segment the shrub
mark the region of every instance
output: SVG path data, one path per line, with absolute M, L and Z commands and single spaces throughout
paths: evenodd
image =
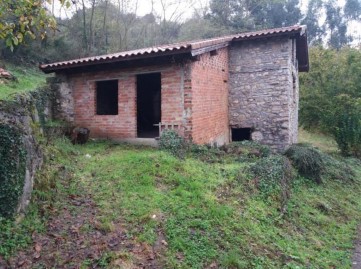
M 209 145 L 199 145 L 191 143 L 188 144 L 188 149 L 192 157 L 198 158 L 202 161 L 210 163 L 222 163 L 225 159 L 225 157 L 226 153 L 222 150 L 219 148 Z
M 257 142 L 253 141 L 243 141 L 241 142 L 234 142 L 227 145 L 223 147 L 224 151 L 229 154 L 234 154 L 239 156 L 241 160 L 252 160 L 261 157 L 266 157 L 270 156 L 271 152 L 271 150 L 269 146 L 263 145 Z
M 324 164 L 325 164 L 325 168 L 323 174 L 323 175 L 329 179 L 343 181 L 354 181 L 356 176 L 353 166 L 354 168 L 355 164 L 351 162 L 356 161 L 358 160 L 356 159 L 349 159 L 343 158 L 342 161 L 341 161 L 336 158 L 324 153 L 321 154 Z
M 251 171 L 256 178 L 258 188 L 260 192 L 266 196 L 276 194 L 280 196 L 281 206 L 282 212 L 290 196 L 291 184 L 292 176 L 293 178 L 292 167 L 288 159 L 283 156 L 279 155 L 273 155 L 261 159 L 254 164 L 250 167 Z
M 165 150 L 169 152 L 175 156 L 180 158 L 184 158 L 187 148 L 187 144 L 184 138 L 179 135 L 176 131 L 172 130 L 164 130 L 161 135 L 160 137 L 159 144 L 159 148 L 163 150 Z
M 338 103 L 337 107 L 334 112 L 330 121 L 330 125 L 333 124 L 332 133 L 337 143 L 340 150 L 343 155 L 352 155 L 357 157 L 361 157 L 361 98 L 356 99 L 344 94 L 337 97 Z
M 313 180 L 318 184 L 322 183 L 321 175 L 325 167 L 321 154 L 316 149 L 311 146 L 304 144 L 295 144 L 290 147 L 284 154 L 291 160 L 293 165 L 298 171 L 300 175 L 306 178 Z
M 0 124 L 0 200 L 0 217 L 11 217 L 15 212 L 21 195 L 22 195 L 25 177 L 26 154 L 20 133 L 15 127 L 5 124 Z

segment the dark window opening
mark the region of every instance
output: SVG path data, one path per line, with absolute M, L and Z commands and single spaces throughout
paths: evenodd
M 99 115 L 118 115 L 118 81 L 116 80 L 111 80 L 107 81 L 100 81 L 96 82 L 96 114 Z
M 232 128 L 232 141 L 238 141 L 251 140 L 251 128 Z
M 218 55 L 218 51 L 216 50 L 212 50 L 211 52 L 210 50 L 210 55 L 213 56 L 214 56 Z
M 137 75 L 137 134 L 139 138 L 154 138 L 159 136 L 159 126 L 157 126 L 161 121 L 161 73 L 155 73 L 151 74 Z

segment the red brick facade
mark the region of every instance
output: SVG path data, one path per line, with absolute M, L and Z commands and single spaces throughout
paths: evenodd
M 98 138 L 123 139 L 130 139 L 137 138 L 136 75 L 157 72 L 161 72 L 161 120 L 165 125 L 177 125 L 181 134 L 199 144 L 214 143 L 222 144 L 227 143 L 229 138 L 228 123 L 228 90 L 227 86 L 228 74 L 228 49 L 224 48 L 217 51 L 216 55 L 211 56 L 210 52 L 200 55 L 198 60 L 180 64 L 173 64 L 107 71 L 87 72 L 69 76 L 69 82 L 73 92 L 74 104 L 74 125 L 89 128 L 91 132 L 91 137 Z M 118 80 L 118 115 L 96 115 L 96 82 L 104 80 Z
M 123 139 L 137 137 L 136 92 L 136 75 L 145 73 L 156 72 L 161 72 L 162 93 L 161 91 L 162 122 L 178 124 L 182 124 L 183 111 L 181 85 L 182 87 L 181 76 L 181 68 L 175 65 L 169 66 L 158 66 L 142 68 L 124 69 L 120 70 L 84 73 L 75 75 L 69 77 L 70 86 L 73 90 L 74 104 L 74 125 L 89 128 L 91 132 L 91 137 L 98 138 Z M 118 80 L 118 115 L 97 115 L 95 107 L 96 106 L 95 93 L 96 81 L 105 80 L 114 80 Z
M 217 51 L 216 55 L 211 55 L 211 53 L 205 53 L 200 56 L 198 61 L 194 62 L 191 67 L 191 92 L 192 96 L 191 100 L 192 106 L 191 110 L 192 132 L 192 138 L 194 142 L 198 144 L 213 143 L 221 144 L 228 143 L 229 139 L 228 103 L 228 49 L 224 48 Z

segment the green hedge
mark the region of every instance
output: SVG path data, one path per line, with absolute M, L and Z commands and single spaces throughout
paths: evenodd
M 20 196 L 22 195 L 25 177 L 26 161 L 26 153 L 21 136 L 21 134 L 19 130 L 11 125 L 0 123 L 0 217 L 4 217 L 7 218 L 13 216 L 19 201 Z

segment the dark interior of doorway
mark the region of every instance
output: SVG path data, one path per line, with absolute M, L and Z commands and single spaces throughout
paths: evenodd
M 137 136 L 140 138 L 154 138 L 159 137 L 159 127 L 154 125 L 160 123 L 161 119 L 161 73 L 153 73 L 151 74 L 143 74 L 137 76 Z

